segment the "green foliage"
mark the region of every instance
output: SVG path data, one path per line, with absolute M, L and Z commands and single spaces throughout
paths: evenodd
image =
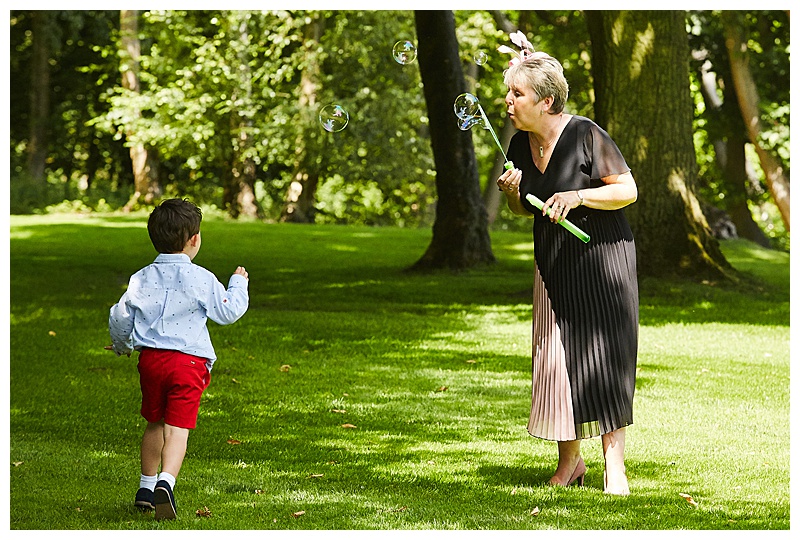
M 101 97 L 104 88 L 117 83 L 118 69 L 111 37 L 119 16 L 117 11 L 51 11 L 52 24 L 45 38 L 50 48 L 50 105 L 48 159 L 48 186 L 41 189 L 40 199 L 15 198 L 15 194 L 31 193 L 25 184 L 29 183 L 26 166 L 30 115 L 30 67 L 32 47 L 30 11 L 12 11 L 10 23 L 12 51 L 10 58 L 10 158 L 12 193 L 12 209 L 23 212 L 42 207 L 67 197 L 84 199 L 91 206 L 93 200 L 104 198 L 115 201 L 126 197 L 114 196 L 109 192 L 127 188 L 132 181 L 130 159 L 124 144 L 93 128 L 92 119 L 107 112 L 107 105 Z M 100 193 L 90 194 L 94 187 Z
M 246 117 L 249 121 L 249 133 L 255 141 L 251 156 L 258 168 L 260 202 L 276 216 L 296 163 L 295 144 L 299 136 L 314 155 L 308 164 L 319 172 L 322 184 L 346 177 L 349 185 L 347 207 L 355 207 L 365 198 L 376 203 L 360 212 L 345 214 L 327 211 L 336 202 L 320 200 L 321 219 L 357 223 L 395 223 L 398 211 L 407 224 L 418 223 L 425 209 L 433 200 L 418 198 L 432 190 L 430 149 L 420 128 L 425 115 L 417 67 L 395 65 L 390 55 L 395 36 L 413 35 L 413 20 L 408 13 L 373 11 L 309 13 L 301 12 L 146 12 L 144 33 L 153 37 L 153 44 L 142 60 L 142 91 L 138 96 L 114 87 L 109 95 L 111 110 L 97 125 L 122 137 L 157 148 L 169 174 L 168 189 L 188 191 L 193 183 L 219 183 L 236 143 L 235 118 Z M 350 126 L 343 133 L 329 134 L 317 122 L 317 110 L 331 101 L 343 105 L 351 114 Z M 303 109 L 300 104 L 300 75 L 310 61 L 322 66 L 316 102 Z M 311 16 L 323 18 L 325 30 L 315 51 L 304 51 L 303 28 Z M 240 93 L 239 70 L 248 70 L 254 90 L 249 94 Z M 379 201 L 375 201 L 375 187 L 380 191 Z
M 627 432 L 626 463 L 633 495 L 623 499 L 602 494 L 603 463 L 599 439 L 582 445 L 588 471 L 585 489 L 546 487 L 556 463 L 556 444 L 530 438 L 525 429 L 530 401 L 532 244 L 527 233 L 494 232 L 492 242 L 498 265 L 469 273 L 413 275 L 402 272 L 428 244 L 429 231 L 414 229 L 233 223 L 218 219 L 203 220 L 203 246 L 196 260 L 224 280 L 239 263 L 250 271 L 250 307 L 243 319 L 231 326 L 209 325 L 218 357 L 176 489 L 179 520 L 161 524 L 132 508 L 139 477 L 139 445 L 144 424 L 138 413 L 139 393 L 135 360 L 106 352 L 108 307 L 121 296 L 129 275 L 155 257 L 145 229 L 146 214 L 127 217 L 13 216 L 10 223 L 9 442 L 9 523 L 11 530 L 418 530 L 422 529 L 541 530 L 788 530 L 790 526 L 789 255 L 759 248 L 747 242 L 722 242 L 728 259 L 748 277 L 744 286 L 648 279 L 642 282 L 640 345 L 634 424 Z M 680 494 L 689 493 L 699 505 L 691 507 Z M 211 516 L 196 515 L 206 506 Z
M 140 95 L 122 90 L 119 76 L 119 11 L 52 11 L 54 24 L 45 39 L 51 48 L 51 109 L 47 186 L 31 189 L 26 173 L 30 110 L 31 12 L 16 10 L 10 16 L 10 150 L 12 211 L 26 212 L 75 199 L 87 208 L 122 207 L 131 196 L 133 180 L 128 146 L 138 141 L 159 152 L 160 180 L 166 194 L 188 196 L 210 206 L 222 208 L 224 183 L 243 132 L 254 142 L 245 151 L 257 166 L 256 195 L 268 218 L 276 219 L 297 165 L 298 141 L 307 146 L 310 157 L 303 165 L 320 177 L 317 221 L 323 223 L 430 225 L 436 198 L 427 114 L 417 63 L 401 66 L 390 57 L 394 42 L 406 38 L 416 41 L 412 12 L 383 10 L 267 11 L 195 10 L 156 10 L 140 12 L 139 33 L 142 46 Z M 502 72 L 510 59 L 496 50 L 509 40 L 494 18 L 498 13 L 527 34 L 536 47 L 561 59 L 570 87 L 569 112 L 592 117 L 593 103 L 590 44 L 582 11 L 460 11 L 455 12 L 463 66 L 470 88 L 480 98 L 496 132 L 506 121 Z M 789 171 L 789 22 L 785 12 L 741 12 L 750 33 L 749 50 L 761 97 L 766 142 Z M 720 119 L 706 113 L 696 81 L 692 88 L 697 108 L 695 140 L 705 199 L 724 206 L 725 189 L 712 146 Z M 727 70 L 718 11 L 689 11 L 688 35 L 695 49 L 705 49 L 717 73 Z M 487 132 L 475 130 L 473 137 L 482 185 L 491 187 L 495 145 Z M 319 127 L 316 114 L 323 105 L 336 102 L 346 107 L 351 117 L 348 128 L 331 135 Z M 302 74 L 316 70 L 315 103 L 300 105 Z M 764 185 L 751 194 L 755 216 L 773 215 Z M 502 209 L 496 228 L 528 227 Z M 322 33 L 314 43 L 303 36 L 311 20 L 321 20 Z M 771 219 L 761 225 L 787 244 L 781 224 Z M 480 67 L 474 59 L 479 50 L 489 57 Z
M 736 117 L 733 128 L 729 117 L 705 103 L 697 76 L 701 65 L 718 78 L 720 91 L 716 97 L 724 102 L 727 96 L 723 95 L 726 80 L 730 80 L 730 69 L 723 26 L 717 11 L 690 11 L 687 18 L 690 43 L 695 53 L 692 63 L 692 93 L 695 103 L 694 141 L 698 159 L 701 195 L 709 202 L 726 210 L 729 194 L 724 176 L 717 159 L 715 143 L 725 139 L 730 129 L 744 129 L 741 119 Z M 789 26 L 788 13 L 781 11 L 751 11 L 739 13 L 740 21 L 747 29 L 750 38 L 747 43 L 750 69 L 757 83 L 760 100 L 761 123 L 764 128 L 760 144 L 778 159 L 788 178 L 790 167 L 789 106 Z M 748 161 L 753 167 L 757 182 L 748 190 L 748 200 L 754 219 L 779 248 L 789 250 L 789 236 L 767 188 L 758 158 L 751 145 L 748 145 Z M 738 103 L 724 104 L 738 114 Z

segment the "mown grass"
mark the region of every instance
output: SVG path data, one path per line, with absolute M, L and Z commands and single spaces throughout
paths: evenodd
M 496 266 L 461 274 L 410 275 L 402 271 L 424 252 L 431 231 L 323 226 L 265 225 L 208 220 L 203 227 L 203 246 L 196 260 L 224 281 L 237 264 L 248 267 L 252 307 L 241 321 L 229 327 L 209 326 L 219 356 L 176 488 L 179 520 L 159 523 L 133 509 L 132 499 L 138 484 L 138 447 L 144 423 L 138 414 L 139 394 L 135 361 L 106 352 L 108 308 L 119 298 L 130 274 L 154 258 L 142 217 L 69 217 L 11 217 L 10 432 L 10 525 L 12 529 L 686 529 L 788 529 L 790 525 L 789 448 L 789 257 L 738 241 L 722 245 L 729 258 L 747 276 L 741 285 L 643 280 L 641 288 L 641 338 L 634 424 L 628 431 L 627 463 L 632 496 L 619 498 L 602 494 L 602 460 L 599 439 L 584 443 L 588 486 L 568 489 L 545 487 L 555 465 L 555 444 L 530 438 L 525 430 L 530 399 L 530 289 L 532 277 L 532 245 L 528 234 L 493 232 Z M 690 505 L 680 494 L 690 494 L 698 506 Z

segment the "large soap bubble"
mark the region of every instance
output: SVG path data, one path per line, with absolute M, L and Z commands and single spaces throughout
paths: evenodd
M 319 113 L 319 122 L 326 131 L 334 133 L 342 131 L 348 125 L 349 119 L 349 114 L 345 108 L 338 104 L 330 104 L 323 107 Z
M 417 58 L 417 49 L 413 42 L 406 40 L 400 40 L 394 44 L 392 53 L 395 61 L 402 65 L 406 65 L 411 63 Z
M 454 111 L 457 118 L 458 125 L 461 130 L 466 131 L 476 125 L 480 125 L 486 129 L 488 129 L 481 106 L 477 97 L 470 93 L 463 93 L 457 97 L 454 103 Z
M 513 162 L 508 161 L 502 146 L 483 109 L 477 97 L 470 93 L 463 93 L 457 97 L 454 103 L 454 111 L 457 118 L 458 127 L 463 131 L 467 131 L 477 125 L 489 130 L 498 148 L 503 155 L 506 169 L 513 168 Z

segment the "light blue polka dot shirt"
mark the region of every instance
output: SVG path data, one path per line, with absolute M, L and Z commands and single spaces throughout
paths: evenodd
M 210 372 L 216 357 L 206 324 L 208 318 L 222 325 L 231 324 L 243 316 L 249 305 L 248 280 L 244 277 L 233 273 L 226 290 L 213 273 L 193 263 L 186 254 L 159 254 L 153 263 L 140 270 L 130 278 L 128 288 L 118 303 L 111 308 L 109 318 L 109 328 L 113 349 L 119 355 L 146 347 L 175 350 L 207 359 L 207 366 Z

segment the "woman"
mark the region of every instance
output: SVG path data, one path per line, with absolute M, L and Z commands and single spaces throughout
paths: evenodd
M 507 171 L 496 181 L 514 213 L 533 217 L 535 267 L 533 333 L 532 406 L 527 430 L 535 437 L 558 441 L 558 466 L 549 483 L 567 486 L 577 482 L 582 486 L 586 468 L 580 452 L 581 439 L 601 436 L 605 464 L 604 492 L 625 495 L 630 494 L 624 464 L 625 428 L 631 424 L 638 342 L 638 293 L 634 239 L 622 209 L 637 199 L 637 187 L 622 154 L 606 132 L 589 119 L 563 112 L 569 89 L 560 62 L 546 54 L 530 49 L 505 72 L 507 115 L 519 132 L 512 138 L 507 155 L 517 168 Z M 568 218 L 592 238 L 586 245 L 556 222 Z M 546 203 L 539 211 L 524 198 L 530 192 Z

